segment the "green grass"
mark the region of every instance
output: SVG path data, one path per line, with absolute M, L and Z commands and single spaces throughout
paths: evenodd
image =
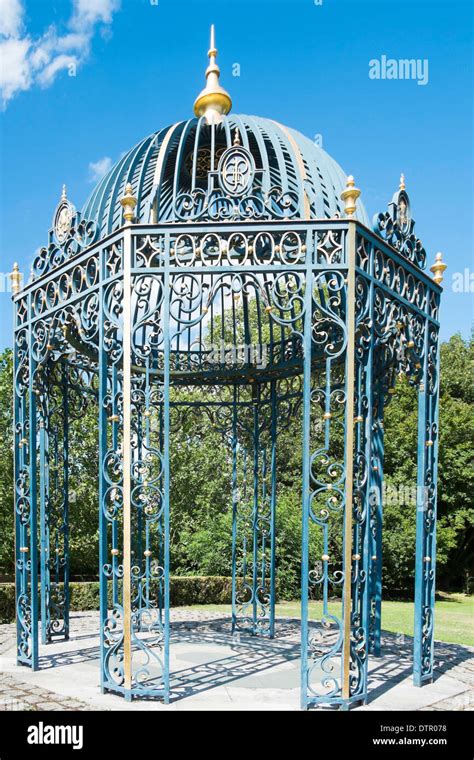
M 469 596 L 462 594 L 454 594 L 440 593 L 437 597 L 435 608 L 435 639 L 446 642 L 474 646 L 474 596 Z M 406 601 L 384 601 L 382 605 L 382 628 L 386 631 L 413 636 L 414 603 Z M 276 616 L 300 617 L 300 606 L 298 601 L 293 602 L 282 602 L 276 605 Z M 196 605 L 191 609 L 197 609 L 221 612 L 230 615 L 230 605 Z M 321 615 L 321 603 L 310 602 L 310 616 L 316 619 Z M 340 615 L 341 605 L 339 601 L 329 604 L 329 611 Z

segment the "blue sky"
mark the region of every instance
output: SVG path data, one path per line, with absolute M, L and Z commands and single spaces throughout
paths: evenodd
M 204 0 L 0 0 L 0 50 L 3 60 L 0 80 L 4 108 L 1 112 L 0 272 L 9 272 L 15 260 L 26 273 L 36 250 L 45 243 L 63 182 L 74 205 L 81 207 L 94 186 L 94 177 L 147 134 L 191 115 L 194 98 L 203 85 L 210 22 L 216 24 L 221 80 L 233 97 L 234 111 L 271 117 L 310 136 L 321 135 L 323 147 L 355 178 L 370 217 L 384 208 L 397 188 L 400 172 L 404 171 L 418 236 L 423 240 L 431 264 L 437 251 L 442 251 L 447 265 L 442 315 L 442 338 L 459 331 L 468 336 L 472 321 L 472 292 L 456 292 L 452 277 L 455 272 L 474 271 L 472 256 L 473 227 L 472 0 L 321 0 L 239 0 L 211 2 Z M 396 59 L 414 58 L 428 61 L 428 83 L 422 86 L 414 80 L 369 79 L 369 62 L 384 55 Z M 0 348 L 11 344 L 12 310 L 9 293 L 0 293 Z M 232 76 L 232 66 L 240 64 L 240 77 Z

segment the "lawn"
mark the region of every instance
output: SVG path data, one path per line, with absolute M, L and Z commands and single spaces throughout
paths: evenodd
M 456 643 L 474 646 L 474 596 L 469 596 L 462 594 L 449 594 L 440 592 L 437 596 L 435 608 L 435 639 L 451 643 Z M 413 636 L 414 603 L 406 601 L 384 601 L 382 605 L 382 629 L 388 631 Z M 294 602 L 282 602 L 276 605 L 276 616 L 300 617 L 300 606 L 298 601 Z M 230 605 L 196 605 L 191 608 L 213 611 L 218 611 L 230 615 Z M 317 602 L 310 602 L 310 616 L 317 619 L 321 614 L 321 604 Z M 340 601 L 329 604 L 330 611 L 340 615 Z

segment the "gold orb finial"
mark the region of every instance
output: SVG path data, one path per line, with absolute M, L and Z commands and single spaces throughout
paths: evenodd
M 404 173 L 401 173 L 400 177 L 399 190 L 401 191 L 406 189 L 405 181 L 405 177 Z
M 442 253 L 438 252 L 435 257 L 435 262 L 430 268 L 430 270 L 433 274 L 433 279 L 439 286 L 444 278 L 444 272 L 447 268 L 447 266 L 442 260 Z
M 215 27 L 211 24 L 210 45 L 208 55 L 210 62 L 206 72 L 206 85 L 195 101 L 194 106 L 194 112 L 197 117 L 204 116 L 208 124 L 218 123 L 222 120 L 222 116 L 230 112 L 232 105 L 232 101 L 229 94 L 219 83 L 220 69 L 216 62 L 217 50 L 215 46 Z
M 361 195 L 361 191 L 355 187 L 355 181 L 353 175 L 348 175 L 346 182 L 346 186 L 345 190 L 341 194 L 341 198 L 345 203 L 345 209 L 344 209 L 346 216 L 351 217 L 353 216 L 356 210 L 356 206 L 357 198 Z
M 127 183 L 125 190 L 125 195 L 119 200 L 122 206 L 124 211 L 124 217 L 126 224 L 131 224 L 134 219 L 134 211 L 137 204 L 137 199 L 133 193 L 133 188 L 131 183 Z
M 11 290 L 13 295 L 16 295 L 20 291 L 22 276 L 20 272 L 18 263 L 14 262 L 13 269 L 9 276 L 11 281 Z

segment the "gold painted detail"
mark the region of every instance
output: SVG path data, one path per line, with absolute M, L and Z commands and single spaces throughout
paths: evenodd
M 197 117 L 204 116 L 208 124 L 215 124 L 222 122 L 222 116 L 230 112 L 232 105 L 232 101 L 230 96 L 224 88 L 219 84 L 220 69 L 216 62 L 217 52 L 215 45 L 215 27 L 211 24 L 210 47 L 208 54 L 210 62 L 206 70 L 206 85 L 196 99 L 194 105 L 194 112 Z
M 137 204 L 137 199 L 133 193 L 133 188 L 131 183 L 127 183 L 125 190 L 125 194 L 120 200 L 120 204 L 122 205 L 124 217 L 126 224 L 131 224 L 135 217 L 134 211 Z
M 20 290 L 21 286 L 22 276 L 20 272 L 18 263 L 14 262 L 13 269 L 9 276 L 11 281 L 11 290 L 13 295 L 16 295 Z
M 343 611 L 342 675 L 342 699 L 350 698 L 351 658 L 351 619 L 352 599 L 351 568 L 353 525 L 353 490 L 354 468 L 354 426 L 347 423 L 345 434 L 345 449 L 347 460 L 345 483 L 344 534 L 344 556 Z M 348 269 L 347 300 L 348 304 L 347 315 L 347 393 L 346 420 L 354 419 L 355 361 L 355 272 L 356 250 L 356 233 L 355 224 L 351 223 L 348 229 Z
M 361 194 L 361 190 L 355 187 L 355 181 L 353 176 L 349 175 L 347 178 L 345 190 L 341 194 L 341 198 L 345 203 L 345 207 L 344 209 L 346 216 L 351 217 L 353 216 L 357 208 L 356 203 L 358 198 Z
M 442 253 L 438 252 L 435 257 L 435 262 L 430 268 L 430 270 L 433 274 L 433 279 L 439 286 L 444 278 L 444 272 L 447 268 L 447 265 L 443 263 L 442 258 Z

